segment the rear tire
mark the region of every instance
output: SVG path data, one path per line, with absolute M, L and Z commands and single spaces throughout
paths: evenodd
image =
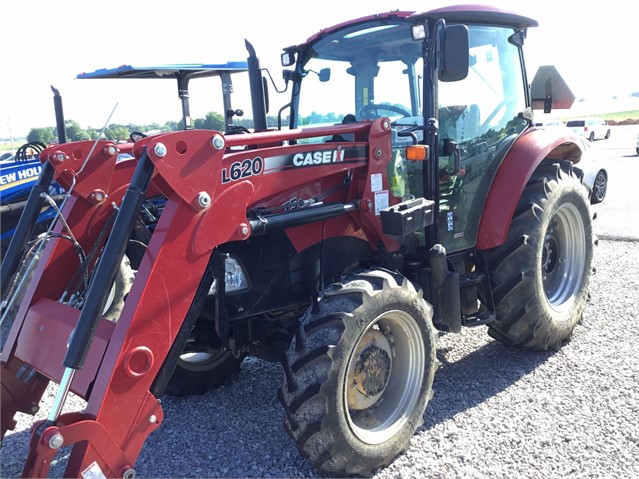
M 496 320 L 489 324 L 489 335 L 507 344 L 533 350 L 559 349 L 563 343 L 570 340 L 574 328 L 581 319 L 588 297 L 588 288 L 593 256 L 593 240 L 590 210 L 583 186 L 574 173 L 570 161 L 539 166 L 526 186 L 512 221 L 506 243 L 487 255 L 497 316 Z
M 434 329 L 432 323 L 432 309 L 408 280 L 400 275 L 377 269 L 351 275 L 326 289 L 318 303 L 312 305 L 300 321 L 300 330 L 285 357 L 284 365 L 286 380 L 278 395 L 286 413 L 284 423 L 303 455 L 322 473 L 337 476 L 370 475 L 375 468 L 388 465 L 397 455 L 406 450 L 415 431 L 423 422 L 423 415 L 431 394 L 436 363 Z

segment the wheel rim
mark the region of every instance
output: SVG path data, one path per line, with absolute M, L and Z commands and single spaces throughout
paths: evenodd
M 586 253 L 586 241 L 583 221 L 575 205 L 569 203 L 559 206 L 548 227 L 545 235 L 542 253 L 542 281 L 547 300 L 554 309 L 558 310 L 568 308 L 571 302 L 581 289 L 584 267 L 583 259 Z
M 344 405 L 349 426 L 355 435 L 364 442 L 371 444 L 379 444 L 389 439 L 400 431 L 409 419 L 421 392 L 426 360 L 425 348 L 420 328 L 411 315 L 403 311 L 394 310 L 385 312 L 370 324 L 355 346 L 348 361 L 344 383 Z
M 112 305 L 115 298 L 116 292 L 116 286 L 115 281 L 110 290 L 104 307 L 101 314 L 103 316 L 108 312 Z
M 190 371 L 205 371 L 217 366 L 220 363 L 226 358 L 227 352 L 216 352 L 212 353 L 204 352 L 188 352 L 190 353 L 185 353 L 180 356 L 179 363 L 181 367 Z
M 607 186 L 607 181 L 605 176 L 601 173 L 596 176 L 593 188 L 595 196 L 599 202 L 605 197 Z

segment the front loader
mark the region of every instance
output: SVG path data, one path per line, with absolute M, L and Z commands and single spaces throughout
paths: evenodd
M 132 160 L 117 162 L 118 146 L 106 140 L 62 144 L 42 151 L 41 188 L 54 178 L 70 193 L 41 251 L 31 281 L 22 281 L 22 294 L 2 356 L 2 435 L 15 427 L 15 412 L 34 414 L 50 382 L 58 391 L 45 419 L 34 424 L 23 477 L 45 477 L 59 448 L 73 446 L 64 476 L 134 477 L 136 459 L 147 437 L 163 424 L 161 396 L 203 393 L 237 373 L 246 355 L 282 362 L 284 374 L 278 396 L 284 409 L 284 425 L 302 453 L 323 475 L 370 475 L 402 453 L 421 426 L 436 374 L 436 332 L 457 333 L 465 327 L 484 327 L 492 337 L 511 346 L 534 350 L 557 349 L 568 341 L 586 305 L 593 252 L 592 228 L 587 192 L 571 166 L 580 160 L 576 138 L 564 132 L 534 128 L 533 108 L 568 108 L 574 98 L 553 67 L 542 67 L 530 85 L 522 55 L 526 31 L 537 22 L 515 13 L 475 5 L 450 7 L 422 13 L 393 11 L 341 23 L 283 51 L 284 78 L 292 97 L 278 112 L 278 128 L 269 129 L 266 122 L 267 86 L 252 47 L 247 41 L 255 131 L 232 134 L 195 129 L 143 138 L 134 143 Z M 2 264 L 2 280 L 20 286 L 19 260 Z M 84 411 L 62 412 L 70 392 L 86 400 Z M 161 211 L 149 221 L 149 200 L 166 198 Z M 127 294 L 117 294 L 123 281 L 131 284 Z

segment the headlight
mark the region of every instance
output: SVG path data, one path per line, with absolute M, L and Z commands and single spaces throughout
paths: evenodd
M 248 289 L 249 285 L 248 280 L 241 266 L 237 260 L 230 256 L 225 259 L 225 292 L 242 291 L 240 290 Z M 208 294 L 211 295 L 217 293 L 217 286 L 216 279 L 214 279 Z

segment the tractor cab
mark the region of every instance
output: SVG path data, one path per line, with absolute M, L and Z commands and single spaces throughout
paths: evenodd
M 492 180 L 514 142 L 531 125 L 532 105 L 521 51 L 528 28 L 538 24 L 532 19 L 490 8 L 467 11 L 451 8 L 422 13 L 396 11 L 368 17 L 324 30 L 309 39 L 307 43 L 286 48 L 282 57 L 283 65 L 294 65 L 294 71 L 283 76 L 294 81 L 290 107 L 290 128 L 301 128 L 341 122 L 367 122 L 379 117 L 389 117 L 392 127 L 393 159 L 388 169 L 389 192 L 379 200 L 390 205 L 411 198 L 435 199 L 437 219 L 432 227 L 416 234 L 420 244 L 427 249 L 437 243 L 442 243 L 450 254 L 476 246 L 480 220 Z M 411 160 L 407 149 L 428 147 L 428 152 Z

